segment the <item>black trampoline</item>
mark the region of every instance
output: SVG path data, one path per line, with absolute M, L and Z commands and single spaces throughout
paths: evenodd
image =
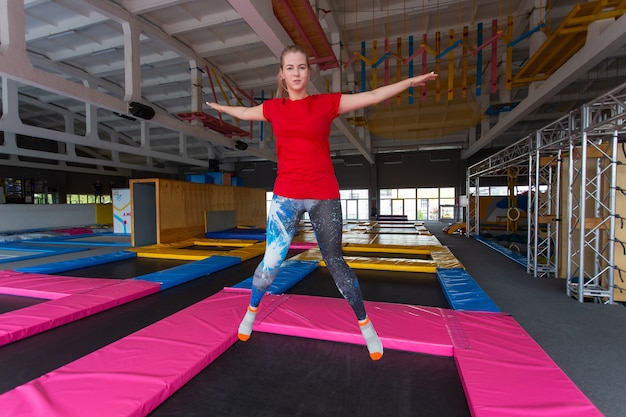
M 239 249 L 242 247 L 232 246 L 215 246 L 195 245 L 189 245 L 191 246 L 186 246 L 178 248 L 179 249 L 192 250 L 211 251 L 222 252 L 227 252 L 233 250 Z
M 384 361 L 372 362 L 362 346 L 256 332 L 247 343 L 238 342 L 149 415 L 153 417 L 179 416 L 196 417 L 212 415 L 224 417 L 257 416 L 289 417 L 300 416 L 363 416 L 428 417 L 439 416 L 462 417 L 471 415 L 453 358 L 389 350 L 385 352 Z
M 53 275 L 59 275 L 75 277 L 96 278 L 125 279 L 137 277 L 179 266 L 189 263 L 190 261 L 170 259 L 152 258 L 130 258 L 102 264 L 84 267 L 60 272 Z
M 432 260 L 431 254 L 419 253 L 400 253 L 378 252 L 374 251 L 370 252 L 354 251 L 350 251 L 348 246 L 343 252 L 344 256 L 359 256 L 371 258 L 385 258 L 408 259 L 413 259 Z
M 13 295 L 0 294 L 0 314 L 6 313 L 8 312 L 17 310 L 34 305 L 47 301 L 46 299 Z
M 436 274 L 407 272 L 401 271 L 386 271 L 355 269 L 354 271 L 357 276 L 364 300 L 377 301 L 446 308 L 450 308 L 449 304 L 438 280 Z M 287 293 L 293 294 L 310 295 L 329 297 L 342 297 L 339 292 L 328 269 L 319 267 L 301 281 L 292 287 Z

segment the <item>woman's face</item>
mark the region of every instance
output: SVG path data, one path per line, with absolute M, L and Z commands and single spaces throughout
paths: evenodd
M 281 76 L 285 81 L 288 91 L 299 92 L 306 88 L 309 75 L 309 68 L 307 58 L 305 55 L 299 52 L 289 52 L 283 56 L 283 65 L 281 69 Z

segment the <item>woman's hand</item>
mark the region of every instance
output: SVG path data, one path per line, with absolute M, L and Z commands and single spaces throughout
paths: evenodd
M 434 72 L 430 72 L 419 76 L 414 77 L 409 79 L 410 85 L 410 87 L 422 86 L 424 85 L 429 81 L 436 79 L 439 75 Z
M 205 104 L 210 107 L 210 108 L 219 112 L 223 111 L 221 110 L 222 106 L 220 104 L 213 102 L 206 102 Z

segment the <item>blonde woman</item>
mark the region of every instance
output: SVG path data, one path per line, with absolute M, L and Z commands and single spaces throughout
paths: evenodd
M 310 70 L 306 51 L 292 44 L 281 53 L 277 97 L 254 107 L 228 106 L 207 102 L 208 107 L 242 120 L 271 122 L 276 139 L 278 169 L 274 187 L 274 195 L 268 215 L 266 231 L 267 242 L 265 255 L 254 274 L 250 304 L 238 330 L 238 338 L 244 342 L 250 337 L 260 301 L 274 279 L 286 255 L 303 213 L 308 212 L 322 256 L 340 292 L 354 310 L 361 331 L 366 343 L 371 359 L 378 360 L 383 356 L 383 346 L 366 312 L 357 278 L 344 260 L 342 252 L 342 232 L 343 224 L 339 189 L 330 155 L 329 135 L 332 121 L 339 115 L 379 103 L 394 96 L 411 87 L 422 85 L 438 76 L 433 72 L 407 79 L 369 91 L 353 94 L 332 93 L 309 95 L 307 89 Z

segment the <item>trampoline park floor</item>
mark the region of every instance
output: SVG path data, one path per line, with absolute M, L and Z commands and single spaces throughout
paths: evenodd
M 222 291 L 251 275 L 260 258 L 248 257 L 241 262 L 205 276 L 139 297 L 135 300 L 97 314 L 1 347 L 0 374 L 12 376 L 1 380 L 0 408 L 15 411 L 12 415 L 79 416 L 89 407 L 93 415 L 145 415 L 156 408 L 152 415 L 197 415 L 194 410 L 211 410 L 211 415 L 347 415 L 382 415 L 377 410 L 387 410 L 397 416 L 444 415 L 509 416 L 522 397 L 540 409 L 564 411 L 549 398 L 552 393 L 568 395 L 568 415 L 595 416 L 600 414 L 538 347 L 526 338 L 515 339 L 509 330 L 524 332 L 505 314 L 480 312 L 458 316 L 445 307 L 419 307 L 421 317 L 437 316 L 440 323 L 421 332 L 411 325 L 407 329 L 427 339 L 417 351 L 405 348 L 398 331 L 384 312 L 388 307 L 378 301 L 367 301 L 370 314 L 387 349 L 383 360 L 373 363 L 368 356 L 349 309 L 342 299 L 338 308 L 329 296 L 331 278 L 322 268 L 293 288 L 294 294 L 285 299 L 298 301 L 286 310 L 306 319 L 285 333 L 275 330 L 283 325 L 280 318 L 282 301 L 255 325 L 255 337 L 247 343 L 236 342 L 236 326 L 244 311 L 248 296 L 246 290 Z M 372 284 L 371 294 L 383 294 L 380 299 L 402 308 L 424 301 L 399 295 L 419 292 L 419 285 L 406 276 L 408 272 L 359 271 L 364 294 Z M 492 350 L 495 338 L 483 340 L 474 327 L 488 330 L 492 319 L 497 337 L 511 336 L 510 346 L 522 363 L 530 361 L 529 369 L 543 367 L 544 375 L 532 382 L 518 374 L 520 363 L 514 363 L 511 369 L 504 361 L 473 357 L 469 347 L 476 336 L 476 344 Z M 299 312 L 298 300 L 313 300 L 314 310 L 331 311 L 323 325 L 308 311 Z M 478 374 L 483 374 L 486 366 L 490 373 L 504 370 L 512 373 L 509 377 L 492 375 L 497 382 L 478 379 L 476 391 L 466 397 Z M 130 387 L 124 375 L 143 374 L 141 383 L 131 376 L 133 388 L 120 397 L 121 389 Z M 385 275 L 399 286 L 385 294 L 383 290 Z M 469 355 L 470 367 L 457 368 L 464 355 Z M 544 392 L 541 383 L 548 376 L 553 387 Z M 263 390 L 246 395 L 246 387 L 262 386 Z M 483 384 L 490 386 L 494 393 L 475 394 L 484 390 Z M 522 354 L 512 345 L 525 347 L 528 351 Z M 351 239 L 347 239 L 360 245 L 365 237 Z M 496 391 L 504 403 L 493 402 Z M 268 296 L 263 302 L 272 303 L 276 296 Z M 48 355 L 38 355 L 45 345 Z M 414 391 L 423 391 L 424 397 L 418 397 Z M 424 275 L 420 281 L 433 281 Z M 294 379 L 286 379 L 290 370 Z M 223 376 L 231 369 L 229 379 Z

